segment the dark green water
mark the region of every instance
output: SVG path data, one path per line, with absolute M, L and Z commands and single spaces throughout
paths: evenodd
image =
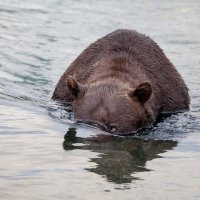
M 46 1 L 32 0 L 0 0 L 0 199 L 5 200 L 46 200 L 54 199 L 95 200 L 163 199 L 200 199 L 200 88 L 200 1 L 133 1 L 129 0 L 121 1 L 94 1 L 50 0 Z M 115 137 L 93 128 L 82 125 L 77 125 L 68 119 L 69 114 L 61 107 L 49 99 L 60 76 L 68 66 L 85 47 L 98 38 L 118 28 L 135 29 L 152 37 L 162 48 L 181 74 L 190 89 L 191 103 L 191 108 L 189 112 L 170 117 L 158 125 L 146 135 L 136 138 Z

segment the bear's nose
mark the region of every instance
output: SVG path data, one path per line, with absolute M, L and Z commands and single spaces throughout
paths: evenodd
M 110 132 L 115 133 L 117 129 L 115 128 L 117 127 L 111 126 L 109 130 Z
M 107 131 L 111 133 L 116 133 L 117 132 L 117 128 L 116 125 L 112 124 L 109 124 L 105 127 L 107 127 Z

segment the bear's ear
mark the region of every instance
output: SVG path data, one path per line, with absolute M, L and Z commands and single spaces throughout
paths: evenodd
M 71 76 L 68 76 L 66 83 L 69 91 L 72 96 L 76 98 L 79 98 L 84 95 L 86 90 L 86 86 L 85 86 L 81 84 L 76 81 L 75 77 Z
M 136 98 L 143 104 L 149 99 L 152 93 L 152 88 L 150 84 L 151 83 L 146 82 L 144 83 L 143 83 L 138 86 L 137 87 L 134 91 L 129 92 L 129 96 L 132 98 Z

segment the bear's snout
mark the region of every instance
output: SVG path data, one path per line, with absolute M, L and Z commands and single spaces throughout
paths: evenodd
M 105 127 L 107 132 L 114 134 L 118 133 L 117 132 L 117 126 L 115 124 L 105 123 Z
M 118 130 L 116 125 L 115 124 L 107 123 L 109 122 L 103 123 L 94 121 L 80 120 L 76 120 L 76 122 L 82 124 L 86 124 L 93 127 L 101 129 L 103 131 L 109 132 L 109 133 L 113 134 L 117 134 L 117 132 Z

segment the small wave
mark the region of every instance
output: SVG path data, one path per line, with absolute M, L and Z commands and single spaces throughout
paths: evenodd
M 17 4 L 15 5 L 1 5 L 0 10 L 1 13 L 18 14 L 16 13 L 28 13 L 33 14 L 31 13 L 39 14 L 37 13 L 44 14 L 45 14 L 49 12 L 49 10 L 47 10 L 44 8 L 40 6 L 40 7 L 33 4 L 23 4 L 19 5 L 21 4 Z

